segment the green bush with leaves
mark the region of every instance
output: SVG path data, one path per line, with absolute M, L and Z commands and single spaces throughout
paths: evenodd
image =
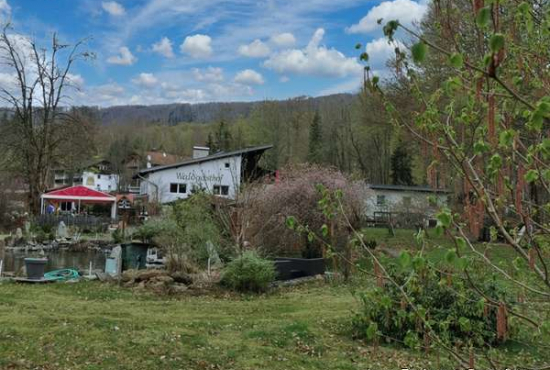
M 221 283 L 230 288 L 242 292 L 264 292 L 268 289 L 269 285 L 275 278 L 275 268 L 273 262 L 262 258 L 252 251 L 247 251 L 229 263 L 223 270 Z
M 154 239 L 162 235 L 171 235 L 177 233 L 177 225 L 174 220 L 164 217 L 155 217 L 148 220 L 136 230 L 132 236 L 134 239 L 138 239 L 145 243 L 153 243 Z
M 362 307 L 352 320 L 354 336 L 376 342 L 401 343 L 408 347 L 417 348 L 428 346 L 435 343 L 435 336 L 446 345 L 462 347 L 494 345 L 501 341 L 497 336 L 497 323 L 498 307 L 492 305 L 470 289 L 461 280 L 453 279 L 447 274 L 428 265 L 422 257 L 411 257 L 403 253 L 398 264 L 389 264 L 386 268 L 394 282 L 403 289 L 403 293 L 395 284 L 387 281 L 383 288 L 378 287 L 357 294 Z M 505 293 L 497 286 L 495 281 L 482 282 L 483 288 L 491 301 L 506 302 Z M 402 268 L 403 264 L 413 266 L 418 273 L 414 273 Z

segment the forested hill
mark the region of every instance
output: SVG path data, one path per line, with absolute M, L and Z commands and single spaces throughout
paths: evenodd
M 116 106 L 99 109 L 102 124 L 106 126 L 123 126 L 135 124 L 149 124 L 174 125 L 182 122 L 197 123 L 208 123 L 222 120 L 231 121 L 237 118 L 247 118 L 255 108 L 264 102 L 258 101 L 256 102 L 222 102 L 191 104 L 172 104 L 144 106 L 140 105 Z M 311 108 L 315 109 L 320 105 L 327 102 L 337 102 L 341 104 L 351 103 L 354 98 L 353 94 L 338 94 L 312 98 L 308 97 L 300 97 L 292 99 L 292 101 L 301 102 Z

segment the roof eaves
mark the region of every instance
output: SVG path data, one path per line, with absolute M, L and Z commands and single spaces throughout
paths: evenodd
M 262 146 L 254 147 L 228 152 L 222 152 L 211 155 L 204 157 L 189 160 L 169 165 L 159 166 L 147 169 L 140 170 L 137 175 L 142 175 L 156 172 L 164 170 L 182 167 L 188 165 L 206 162 L 223 158 L 245 154 L 257 151 L 257 152 L 266 150 L 271 149 L 274 145 L 266 145 Z

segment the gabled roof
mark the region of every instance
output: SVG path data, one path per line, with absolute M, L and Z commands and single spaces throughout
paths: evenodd
M 157 151 L 147 151 L 145 160 L 150 162 L 154 166 L 161 166 L 170 165 L 178 162 L 183 159 L 176 155 L 170 154 L 165 152 Z
M 77 200 L 93 202 L 115 202 L 117 198 L 109 194 L 95 190 L 89 188 L 81 185 L 54 190 L 49 192 L 44 193 L 42 196 L 43 199 L 64 200 Z
M 374 184 L 367 184 L 368 187 L 375 190 L 403 191 L 415 192 L 438 193 L 450 193 L 449 189 L 438 189 L 425 186 L 414 186 L 396 185 Z
M 266 145 L 260 146 L 247 148 L 228 152 L 222 152 L 199 158 L 186 160 L 186 161 L 164 166 L 160 166 L 141 170 L 138 174 L 143 175 L 164 170 L 182 167 L 189 165 L 212 161 L 224 158 L 229 157 L 248 154 L 261 153 L 273 147 L 273 145 Z

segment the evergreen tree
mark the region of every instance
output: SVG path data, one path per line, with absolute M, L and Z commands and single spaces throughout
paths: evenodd
M 210 150 L 210 153 L 214 153 L 218 151 L 216 147 L 216 145 L 213 138 L 212 133 L 208 133 L 208 135 L 206 145 Z
M 391 157 L 391 177 L 393 185 L 414 185 L 412 174 L 412 159 L 408 151 L 403 142 L 400 142 Z
M 309 143 L 307 159 L 309 163 L 320 163 L 321 161 L 322 138 L 321 125 L 321 119 L 320 115 L 318 111 L 316 111 L 309 129 Z
M 217 127 L 216 131 L 214 135 L 214 139 L 213 142 L 210 134 L 209 137 L 209 142 L 212 146 L 211 147 L 211 153 L 214 153 L 222 151 L 228 151 L 232 149 L 232 137 L 231 133 L 224 120 L 222 120 Z

